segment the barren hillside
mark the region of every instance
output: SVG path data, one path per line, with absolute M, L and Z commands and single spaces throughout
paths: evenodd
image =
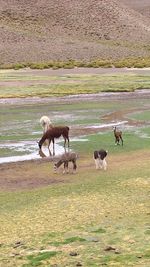
M 145 16 L 149 17 L 150 19 L 150 0 L 121 0 L 122 2 L 135 10 L 139 12 Z
M 0 0 L 0 63 L 27 62 L 35 62 L 54 60 L 65 60 L 69 59 L 88 60 L 95 58 L 118 58 L 136 56 L 150 56 L 149 44 L 150 38 L 150 19 L 139 11 L 134 9 L 129 5 L 127 0 L 56 0 L 40 0 L 36 1 L 22 0 Z

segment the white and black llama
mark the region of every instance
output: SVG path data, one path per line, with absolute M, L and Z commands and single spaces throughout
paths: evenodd
M 94 156 L 93 154 L 95 163 L 96 166 L 96 169 L 102 169 L 106 170 L 107 168 L 106 155 L 107 157 L 108 151 L 104 150 L 105 149 L 102 149 L 94 151 Z

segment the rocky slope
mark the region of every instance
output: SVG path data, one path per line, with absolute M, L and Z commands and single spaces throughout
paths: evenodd
M 55 60 L 66 60 L 71 59 L 86 60 L 90 60 L 94 58 L 117 58 L 137 56 L 150 56 L 149 44 L 150 38 L 150 18 L 138 8 L 137 9 L 129 4 L 128 0 L 71 0 L 40 0 L 36 1 L 22 0 L 0 0 L 0 63 L 27 62 L 35 62 Z

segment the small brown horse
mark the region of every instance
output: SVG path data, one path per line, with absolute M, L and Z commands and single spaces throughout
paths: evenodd
M 71 163 L 72 161 L 73 166 L 73 170 L 71 171 L 75 172 L 77 168 L 77 166 L 76 161 L 78 156 L 77 155 L 75 152 L 66 152 L 68 153 L 63 153 L 65 154 L 61 155 L 57 163 L 54 164 L 54 171 L 57 172 L 57 171 L 62 164 L 64 165 L 64 169 L 63 173 L 68 173 L 69 171 L 68 166 L 70 161 Z
M 46 139 L 48 140 L 48 148 L 51 155 L 51 153 L 49 148 L 52 140 L 53 143 L 53 155 L 55 155 L 55 146 L 54 148 L 55 141 L 55 137 L 56 139 L 62 136 L 64 139 L 64 148 L 66 148 L 66 141 L 68 141 L 68 149 L 69 147 L 69 127 L 67 126 L 55 126 L 57 127 L 53 127 L 47 130 L 46 133 L 44 133 L 38 144 L 41 151 L 42 146 Z
M 116 126 L 112 128 L 114 129 L 115 143 L 116 145 L 120 145 L 120 139 L 123 147 L 123 140 L 122 135 L 122 131 L 117 130 Z

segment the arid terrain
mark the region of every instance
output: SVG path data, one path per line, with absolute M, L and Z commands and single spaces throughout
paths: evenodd
M 129 57 L 150 57 L 149 43 L 150 39 L 150 18 L 149 14 L 150 8 L 150 2 L 147 0 L 140 1 L 116 0 L 90 0 L 86 1 L 72 0 L 64 0 L 60 1 L 56 0 L 26 1 L 8 0 L 9 1 L 0 0 L 0 64 L 9 64 L 21 62 L 40 62 L 53 60 L 70 60 L 68 59 L 80 60 L 105 59 L 115 59 Z
M 148 0 L 142 0 L 144 1 L 138 0 L 121 0 L 123 3 L 134 9 L 145 16 L 146 16 L 150 18 L 150 1 Z

